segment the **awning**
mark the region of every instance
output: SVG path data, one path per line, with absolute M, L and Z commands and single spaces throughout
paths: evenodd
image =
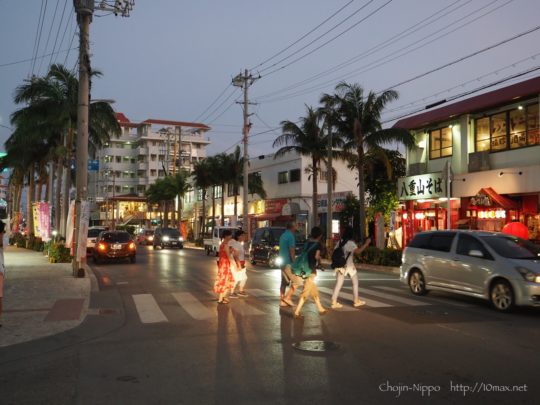
M 475 201 L 480 198 L 478 197 L 483 195 L 488 197 L 491 202 L 497 205 L 497 206 L 506 210 L 518 210 L 518 203 L 512 200 L 497 193 L 492 187 L 481 188 L 476 197 L 471 198 L 471 206 L 492 206 L 493 204 L 488 205 L 484 204 L 480 204 Z
M 268 214 L 262 214 L 256 215 L 252 218 L 257 221 L 265 221 L 270 220 L 270 221 L 279 219 L 283 221 L 291 220 L 293 218 L 290 216 L 284 216 L 280 213 L 270 213 Z

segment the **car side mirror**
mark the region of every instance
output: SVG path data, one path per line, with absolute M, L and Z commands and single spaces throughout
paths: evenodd
M 468 255 L 472 257 L 483 258 L 484 256 L 484 254 L 479 250 L 470 250 L 468 254 Z

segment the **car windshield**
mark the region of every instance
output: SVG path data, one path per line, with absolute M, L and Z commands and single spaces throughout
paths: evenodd
M 102 238 L 105 242 L 114 243 L 125 243 L 129 242 L 131 238 L 129 234 L 125 232 L 106 232 L 108 233 L 104 233 L 103 238 Z
M 540 247 L 530 242 L 520 238 L 509 236 L 484 236 L 480 238 L 487 243 L 493 250 L 503 257 L 514 259 L 540 259 Z
M 163 234 L 164 236 L 175 237 L 179 237 L 180 235 L 179 231 L 175 229 L 165 229 L 163 230 Z
M 101 229 L 89 229 L 88 232 L 88 237 L 93 238 L 97 237 L 100 233 L 104 231 L 106 229 L 99 228 Z

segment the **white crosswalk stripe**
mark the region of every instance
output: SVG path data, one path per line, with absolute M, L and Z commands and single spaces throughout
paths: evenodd
M 261 298 L 274 297 L 278 298 L 276 291 L 265 290 L 257 289 L 246 289 L 246 292 L 251 296 L 253 296 L 257 298 Z
M 361 299 L 366 302 L 366 305 L 370 307 L 380 308 L 381 307 L 392 307 L 393 305 L 382 302 L 367 298 L 363 297 Z M 340 292 L 339 297 L 352 301 L 354 300 L 354 299 L 353 295 L 348 293 L 342 292 Z M 333 290 L 329 288 L 323 287 L 319 287 L 319 291 L 330 295 L 330 297 L 333 293 Z
M 203 304 L 189 292 L 177 292 L 171 293 L 180 306 L 193 318 L 197 320 L 205 320 L 215 318 L 216 314 Z
M 154 298 L 151 294 L 137 294 L 132 296 L 134 301 L 137 312 L 142 323 L 151 323 L 168 322 L 168 320 L 162 311 Z
M 472 305 L 464 303 L 463 303 L 449 299 L 436 298 L 431 296 L 426 297 L 431 301 L 440 302 L 440 303 L 461 307 L 468 307 Z M 378 289 L 395 293 L 399 293 L 408 292 L 408 290 L 404 289 L 399 289 L 394 287 L 380 286 L 373 287 L 377 289 Z
M 377 291 L 372 289 L 363 288 L 359 288 L 359 293 L 377 297 L 396 302 L 410 306 L 419 306 L 432 305 L 428 302 L 424 301 L 420 301 L 402 297 L 396 294 L 390 294 L 382 292 Z M 365 300 L 364 296 L 362 299 Z

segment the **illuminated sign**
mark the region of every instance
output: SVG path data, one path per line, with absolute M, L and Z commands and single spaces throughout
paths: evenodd
M 407 200 L 415 200 L 436 198 L 447 197 L 446 184 L 443 177 L 442 172 L 428 174 L 404 177 L 398 180 L 398 196 L 400 201 Z

